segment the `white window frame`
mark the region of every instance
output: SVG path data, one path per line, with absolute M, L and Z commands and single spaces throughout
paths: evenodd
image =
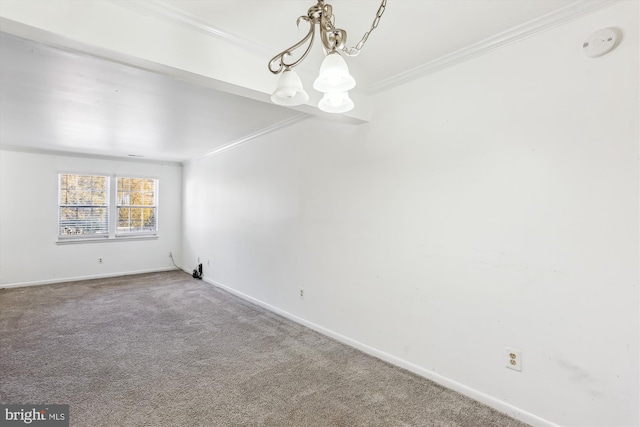
M 59 240 L 72 240 L 101 239 L 109 238 L 111 226 L 110 206 L 110 188 L 111 180 L 109 175 L 94 173 L 58 173 L 58 195 L 57 199 L 58 207 L 58 213 L 57 234 Z M 105 205 L 96 205 L 66 204 L 62 204 L 62 179 L 64 175 L 90 177 L 98 177 L 106 179 L 105 189 L 106 195 L 105 199 L 106 203 Z M 60 234 L 62 215 L 62 208 L 87 208 L 106 209 L 107 213 L 107 229 L 106 233 L 84 234 Z
M 58 244 L 90 243 L 93 242 L 110 242 L 132 240 L 157 239 L 160 226 L 159 215 L 159 177 L 143 176 L 132 174 L 120 174 L 93 172 L 59 171 L 57 177 L 58 195 L 57 199 L 58 213 L 58 217 L 56 235 Z M 108 203 L 107 208 L 108 234 L 90 235 L 60 235 L 61 184 L 62 175 L 95 176 L 107 177 L 107 181 Z M 146 179 L 154 180 L 154 187 L 155 230 L 135 232 L 117 232 L 118 222 L 118 216 L 117 183 L 118 178 L 123 178 Z
M 157 178 L 127 175 L 116 175 L 113 180 L 115 188 L 114 194 L 115 196 L 115 203 L 114 222 L 115 236 L 118 237 L 143 236 L 152 236 L 157 235 L 158 229 L 158 191 L 159 181 Z M 154 180 L 153 201 L 153 205 L 135 205 L 123 204 L 119 198 L 120 188 L 118 188 L 118 178 L 129 179 L 135 179 Z M 118 230 L 119 228 L 119 208 L 127 208 L 131 209 L 142 208 L 140 209 L 150 208 L 154 208 L 154 230 L 133 231 L 123 232 Z

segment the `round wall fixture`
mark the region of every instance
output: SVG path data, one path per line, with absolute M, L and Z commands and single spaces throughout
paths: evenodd
M 616 47 L 620 37 L 619 31 L 614 28 L 607 28 L 596 31 L 588 36 L 583 44 L 583 51 L 586 56 L 593 58 L 602 56 L 610 52 Z

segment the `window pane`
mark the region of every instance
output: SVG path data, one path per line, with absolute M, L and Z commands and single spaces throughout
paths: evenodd
M 91 192 L 86 190 L 82 190 L 78 192 L 78 204 L 85 205 L 91 205 Z
M 78 188 L 82 190 L 91 189 L 92 185 L 92 177 L 90 176 L 78 176 Z
M 118 211 L 118 232 L 125 232 L 129 230 L 129 209 L 127 208 L 119 208 Z
M 106 177 L 98 177 L 94 176 L 93 179 L 93 189 L 96 190 L 100 190 L 105 191 L 107 187 L 107 182 Z
M 67 175 L 67 189 L 69 189 L 73 190 L 77 189 L 77 175 Z
M 77 215 L 79 220 L 82 221 L 86 221 L 87 218 L 90 217 L 91 213 L 91 208 L 77 208 Z
M 119 208 L 118 211 L 118 220 L 120 221 L 124 221 L 128 223 L 130 217 L 129 213 L 130 209 L 128 208 Z
M 60 235 L 69 235 L 74 234 L 75 228 L 76 208 L 65 207 L 60 209 L 59 232 Z
M 99 205 L 105 205 L 107 204 L 106 197 L 106 192 L 102 191 L 97 191 L 99 192 L 94 192 L 92 195 L 92 205 L 96 206 Z
M 118 210 L 117 208 L 118 223 L 117 230 L 119 234 L 147 232 L 153 232 L 157 231 L 155 198 L 156 186 L 156 180 L 147 178 L 135 178 L 117 177 Z
M 137 206 L 142 205 L 143 200 L 142 199 L 142 193 L 138 192 L 132 192 L 130 196 L 130 205 Z
M 104 233 L 104 234 L 108 233 L 108 210 L 105 208 L 92 208 L 92 222 L 91 226 L 95 233 Z
M 143 198 L 143 203 L 141 203 L 145 206 L 152 206 L 155 204 L 154 193 L 152 192 L 145 192 Z
M 62 174 L 60 178 L 59 236 L 77 236 L 108 235 L 108 177 L 102 176 L 82 175 Z
M 144 180 L 142 179 L 131 179 L 131 190 L 134 191 L 142 191 L 144 188 L 143 183 L 144 185 Z
M 118 188 L 119 190 L 128 191 L 131 189 L 130 182 L 130 178 L 118 178 L 117 182 Z
M 134 209 L 131 209 L 130 212 L 131 212 L 130 215 L 132 221 L 136 221 L 137 222 L 142 220 L 142 210 L 138 208 Z
M 143 211 L 143 228 L 148 231 L 155 231 L 156 227 L 155 216 L 155 208 L 144 208 Z
M 67 197 L 66 204 L 73 205 L 77 205 L 78 203 L 78 195 L 77 191 L 69 190 L 67 192 Z
M 66 221 L 75 219 L 77 215 L 77 208 L 69 207 L 62 207 L 60 210 L 60 219 Z

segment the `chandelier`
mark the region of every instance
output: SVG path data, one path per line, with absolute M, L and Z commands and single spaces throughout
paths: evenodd
M 348 56 L 357 56 L 366 42 L 371 32 L 377 27 L 386 7 L 387 0 L 382 1 L 370 28 L 356 46 L 349 48 L 345 47 L 347 36 L 346 31 L 335 27 L 335 16 L 332 12 L 332 6 L 322 0 L 318 0 L 317 4 L 308 9 L 307 15 L 300 16 L 297 20 L 297 26 L 302 21 L 308 22 L 310 26 L 309 31 L 302 40 L 272 58 L 268 64 L 269 71 L 276 75 L 282 73 L 278 81 L 277 87 L 270 98 L 277 105 L 294 106 L 306 103 L 309 98 L 303 87 L 299 76 L 292 69 L 303 61 L 309 53 L 313 45 L 316 33 L 314 27 L 318 24 L 320 36 L 325 57 L 321 64 L 318 78 L 314 82 L 313 87 L 324 94 L 318 105 L 319 110 L 332 113 L 343 113 L 351 110 L 355 106 L 348 93 L 356 84 L 355 79 L 350 75 L 347 65 L 340 52 Z M 292 56 L 292 52 L 303 46 L 308 42 L 305 52 L 297 59 L 287 63 L 287 57 Z

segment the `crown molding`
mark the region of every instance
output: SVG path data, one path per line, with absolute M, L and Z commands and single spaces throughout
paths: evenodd
M 556 27 L 584 15 L 608 6 L 620 3 L 621 0 L 577 0 L 563 7 L 476 43 L 370 85 L 359 91 L 366 95 L 373 95 L 394 87 L 439 71 Z M 156 0 L 133 0 L 125 1 L 109 0 L 114 4 L 203 34 L 221 41 L 229 43 L 262 56 L 268 57 L 273 53 L 271 48 L 256 42 L 215 28 L 194 16 L 169 5 Z
M 147 163 L 174 166 L 182 166 L 182 162 L 167 160 L 162 160 L 147 158 L 123 156 L 104 155 L 91 153 L 74 152 L 58 150 L 38 148 L 22 146 L 16 146 L 0 144 L 0 151 L 7 151 L 34 154 L 56 156 L 82 158 L 89 159 L 106 160 L 122 162 Z
M 370 95 L 376 94 L 400 85 L 485 54 L 489 52 L 559 26 L 577 18 L 605 7 L 617 4 L 621 0 L 580 0 L 505 31 L 416 67 L 368 86 L 363 92 Z
M 208 36 L 218 40 L 233 44 L 238 47 L 248 50 L 260 55 L 269 57 L 273 53 L 273 49 L 265 45 L 259 43 L 216 28 L 199 19 L 193 15 L 182 11 L 170 5 L 154 0 L 130 0 L 126 1 L 108 0 L 112 3 L 144 15 L 177 25 Z
M 140 14 L 188 29 L 205 35 L 214 39 L 228 43 L 262 57 L 267 58 L 271 58 L 277 50 L 272 47 L 241 36 L 236 35 L 212 26 L 193 15 L 170 5 L 157 0 L 106 0 L 112 3 Z M 298 65 L 298 69 L 312 70 L 309 66 L 304 63 Z
M 162 164 L 166 165 L 181 166 L 192 161 L 208 157 L 239 146 L 253 140 L 311 117 L 312 115 L 305 113 L 300 113 L 291 117 L 259 130 L 211 151 L 203 155 L 190 158 L 181 162 L 177 161 L 172 161 L 142 158 L 138 157 L 123 157 L 88 153 L 74 152 L 19 146 L 6 145 L 0 144 L 0 151 L 9 151 L 45 155 L 97 159 L 128 162 Z
M 260 137 L 292 125 L 313 116 L 306 113 L 301 113 L 262 129 L 225 145 L 196 158 L 191 159 L 185 162 L 185 163 L 219 154 L 225 151 L 239 146 Z

